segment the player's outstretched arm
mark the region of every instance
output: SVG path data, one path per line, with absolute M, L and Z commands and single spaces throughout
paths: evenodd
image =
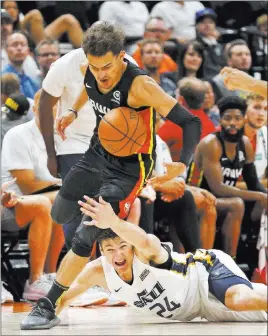
M 228 67 L 224 67 L 221 71 L 220 73 L 223 78 L 224 83 L 226 87 L 230 90 L 242 90 L 261 95 L 265 98 L 267 98 L 267 90 L 268 92 L 267 82 L 262 80 L 255 79 L 255 78 L 240 70 Z
M 192 158 L 196 146 L 200 140 L 201 128 L 200 119 L 192 114 L 185 108 L 178 103 L 176 99 L 167 94 L 153 79 L 147 76 L 139 76 L 134 79 L 128 100 L 129 105 L 134 107 L 147 106 L 152 106 L 159 114 L 183 128 L 183 147 L 180 158 L 180 162 L 181 162 L 188 166 Z
M 104 288 L 108 288 L 105 278 L 100 258 L 88 263 L 77 277 L 68 290 L 57 300 L 56 305 L 56 315 L 59 315 L 64 308 L 69 306 L 70 302 L 74 300 L 78 296 L 85 292 L 89 288 L 95 285 L 98 285 Z
M 168 254 L 166 250 L 162 247 L 159 239 L 154 235 L 148 234 L 142 229 L 138 226 L 120 219 L 114 212 L 110 204 L 106 202 L 100 197 L 98 202 L 86 196 L 84 196 L 86 203 L 82 201 L 77 202 L 81 205 L 81 211 L 85 214 L 89 216 L 93 219 L 91 222 L 84 222 L 85 225 L 94 225 L 102 229 L 110 228 L 120 237 L 127 242 L 132 245 L 148 259 L 160 264 L 165 262 L 168 258 Z

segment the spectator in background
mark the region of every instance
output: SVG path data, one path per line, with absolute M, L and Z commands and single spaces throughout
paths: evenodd
M 175 97 L 176 87 L 175 81 L 176 75 L 175 73 L 169 73 L 170 77 L 165 73 L 160 74 L 159 70 L 161 62 L 163 58 L 164 52 L 163 54 L 163 49 L 160 43 L 155 39 L 148 39 L 141 42 L 140 47 L 142 62 L 144 66 L 144 69 L 148 74 L 151 77 L 162 87 L 162 89 L 173 97 Z M 170 78 L 173 74 L 174 81 Z
M 211 8 L 206 8 L 197 12 L 196 13 L 195 21 L 196 25 L 197 39 L 202 45 L 204 50 L 204 63 L 203 67 L 204 75 L 203 77 L 206 79 L 210 79 L 217 75 L 220 71 L 226 64 L 226 61 L 224 55 L 224 48 L 222 44 L 218 43 L 217 39 L 219 34 L 216 29 L 216 25 L 217 15 Z
M 23 68 L 23 64 L 25 60 L 29 53 L 28 41 L 25 36 L 21 33 L 14 33 L 8 37 L 7 42 L 6 50 L 8 55 L 9 60 L 9 64 L 6 65 L 2 72 L 3 73 L 15 73 L 19 77 L 20 81 L 20 90 L 25 96 L 29 98 L 33 98 L 38 89 L 38 85 L 28 76 L 24 73 Z
M 139 1 L 104 1 L 99 10 L 99 20 L 104 21 L 109 21 L 113 23 L 117 23 L 121 25 L 124 29 L 126 37 L 125 45 L 126 43 L 125 49 L 127 53 L 132 54 L 134 50 L 136 42 L 141 39 L 144 33 L 144 28 L 145 24 L 148 19 L 149 15 L 148 9 L 144 3 Z
M 51 209 L 51 205 L 49 201 L 46 197 L 39 195 L 34 195 L 21 197 L 16 195 L 15 191 L 6 191 L 7 184 L 10 190 L 11 186 L 15 181 L 14 179 L 2 184 L 1 201 L 1 230 L 9 232 L 17 232 L 29 226 L 28 241 L 30 256 L 30 265 L 29 278 L 26 282 L 23 294 L 23 298 L 34 301 L 37 300 L 48 292 L 52 283 L 52 276 L 48 273 L 50 262 L 50 257 L 55 258 L 51 253 L 54 247 L 57 242 L 51 240 L 52 224 L 52 219 L 50 213 Z M 4 298 L 2 293 L 2 300 L 9 301 L 13 298 L 5 293 Z
M 8 61 L 8 57 L 6 51 L 5 51 L 7 39 L 12 33 L 13 31 L 13 22 L 11 17 L 5 10 L 1 10 L 1 69 L 2 69 L 7 65 Z
M 40 85 L 41 85 L 50 68 L 51 64 L 57 60 L 60 56 L 60 53 L 58 41 L 47 39 L 42 41 L 37 45 L 36 50 L 38 64 L 41 72 L 40 73 L 39 77 L 40 81 Z
M 215 96 L 211 83 L 208 81 L 204 81 L 204 84 L 206 89 L 205 100 L 203 106 L 203 108 L 205 112 L 213 123 L 215 127 L 218 127 L 220 123 L 220 116 L 218 107 L 215 103 Z
M 192 78 L 184 78 L 179 81 L 177 96 L 178 101 L 200 119 L 202 128 L 201 139 L 207 135 L 215 131 L 215 127 L 212 122 L 209 118 L 204 111 L 202 107 L 204 103 L 205 97 L 206 89 L 203 82 L 196 78 Z M 181 150 L 183 145 L 183 138 L 182 129 L 176 125 L 172 125 L 174 124 L 167 120 L 160 128 L 158 132 L 159 136 L 167 143 L 170 149 L 173 161 L 179 161 L 180 155 Z
M 250 71 L 252 63 L 251 53 L 247 44 L 244 40 L 240 39 L 236 39 L 238 40 L 234 40 L 226 45 L 226 51 L 227 63 L 229 67 L 236 69 L 241 70 L 247 73 Z M 216 103 L 220 98 L 228 96 L 233 96 L 231 95 L 245 97 L 245 93 L 239 90 L 230 91 L 226 87 L 223 80 L 222 76 L 219 74 L 213 78 L 211 82 L 213 86 L 213 88 L 216 98 Z
M 257 18 L 256 23 L 258 29 L 261 33 L 265 34 L 266 38 L 264 38 L 258 37 L 255 42 L 255 44 L 254 46 L 256 50 L 254 51 L 261 51 L 267 58 L 268 50 L 268 14 L 263 14 Z
M 190 42 L 186 47 L 185 45 L 180 55 L 180 57 L 178 63 L 179 63 L 178 74 L 179 79 L 181 79 L 185 77 L 195 77 L 201 79 L 204 77 L 203 65 L 204 61 L 204 51 L 202 46 L 199 42 L 195 41 L 194 42 Z
M 264 187 L 268 189 L 267 180 L 267 176 L 265 176 L 265 171 L 267 168 L 268 143 L 267 136 L 267 100 L 260 96 L 251 94 L 247 98 L 247 108 L 245 118 L 245 126 L 244 133 L 250 140 L 255 154 L 255 158 L 254 162 L 256 169 L 257 175 Z M 247 189 L 247 185 L 243 182 L 238 182 L 236 186 L 242 189 Z
M 52 22 L 52 23 L 45 27 L 43 17 L 40 11 L 36 9 L 29 11 L 25 16 L 19 12 L 18 6 L 16 1 L 2 1 L 2 7 L 11 15 L 14 25 L 14 31 L 20 30 L 28 32 L 28 33 L 34 42 L 36 44 L 48 37 L 49 38 L 57 40 L 65 33 L 67 34 L 70 42 L 75 48 L 80 48 L 83 34 L 83 32 L 79 22 L 73 15 L 69 14 L 62 15 Z
M 168 28 L 164 20 L 160 17 L 152 17 L 148 19 L 145 25 L 145 30 L 143 35 L 144 39 L 153 39 L 151 38 L 157 39 L 160 44 L 164 49 L 165 42 L 170 38 L 170 33 Z M 160 66 L 159 71 L 160 73 L 177 71 L 177 65 L 171 57 L 165 53 L 164 54 Z M 140 68 L 143 68 L 143 64 L 142 62 L 139 43 L 138 42 L 136 51 L 132 55 L 135 60 Z
M 15 126 L 22 124 L 29 121 L 31 118 L 28 117 L 29 103 L 25 96 L 24 95 L 19 93 L 20 94 L 13 94 L 8 97 L 4 105 L 3 105 L 1 110 L 2 114 L 2 118 L 1 123 L 2 121 L 1 134 L 1 141 L 2 143 L 4 137 L 8 130 L 9 130 Z
M 12 73 L 1 74 L 1 106 L 3 106 L 10 95 L 16 94 L 17 96 L 21 94 L 20 89 L 20 82 L 19 78 L 16 74 Z M 26 97 L 29 103 L 29 108 L 27 111 L 27 115 L 28 121 L 32 119 L 34 117 L 33 106 L 33 99 Z
M 203 4 L 198 1 L 163 1 L 156 4 L 152 9 L 150 13 L 152 17 L 157 16 L 162 17 L 166 23 L 168 27 L 172 29 L 172 35 L 177 39 L 179 43 L 187 43 L 192 40 L 196 39 L 196 34 L 194 25 L 195 23 L 195 13 L 200 10 L 204 8 Z

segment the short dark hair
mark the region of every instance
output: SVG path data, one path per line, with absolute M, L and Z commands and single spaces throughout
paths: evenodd
M 186 77 L 179 81 L 179 92 L 181 96 L 185 99 L 185 101 L 190 109 L 196 110 L 200 109 L 204 102 L 206 91 L 206 89 L 204 83 L 200 80 L 196 78 Z M 203 89 L 199 89 L 201 88 L 203 83 Z
M 113 239 L 119 236 L 113 231 L 109 228 L 107 229 L 105 229 L 101 230 L 101 231 L 98 237 L 97 236 L 97 241 L 101 246 L 101 243 L 105 240 L 109 239 Z
M 242 39 L 236 39 L 234 40 L 229 43 L 228 44 L 226 52 L 228 58 L 230 58 L 232 54 L 232 48 L 235 46 L 240 45 L 244 45 L 248 47 L 248 45 L 246 41 Z
M 2 94 L 9 96 L 12 94 L 17 93 L 20 91 L 20 80 L 18 76 L 16 74 L 12 73 L 6 73 L 1 75 L 1 84 Z
M 104 56 L 106 53 L 111 52 L 115 55 L 117 55 L 124 49 L 124 45 L 125 35 L 123 28 L 117 24 L 113 24 L 107 21 L 98 21 L 91 26 L 85 33 L 83 37 L 82 47 L 86 55 L 89 54 L 99 57 L 100 56 Z
M 55 45 L 58 49 L 60 55 L 59 44 L 57 40 L 54 40 L 49 38 L 47 39 L 41 40 L 38 44 L 35 49 L 38 56 L 39 54 L 39 50 L 42 46 L 47 45 Z
M 245 114 L 247 109 L 247 105 L 245 100 L 237 96 L 228 96 L 220 99 L 217 103 L 220 113 L 220 115 L 221 119 L 226 110 L 231 109 L 239 109 L 244 116 Z

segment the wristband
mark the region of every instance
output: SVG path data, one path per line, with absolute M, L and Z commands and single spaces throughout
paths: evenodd
M 79 117 L 78 116 L 78 112 L 72 108 L 68 108 L 68 111 L 70 111 L 74 113 L 75 114 L 75 118 Z

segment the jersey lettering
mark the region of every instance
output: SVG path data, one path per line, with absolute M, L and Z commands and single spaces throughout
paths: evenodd
M 162 314 L 164 313 L 173 311 L 181 307 L 180 303 L 176 303 L 173 301 L 169 302 L 168 298 L 166 296 L 164 299 L 166 307 L 162 304 L 161 303 L 157 303 L 150 307 L 149 309 L 152 310 L 157 307 L 158 307 L 161 309 L 155 313 L 161 317 L 170 318 L 174 315 L 172 314 L 168 315 L 168 316 Z
M 110 112 L 110 109 L 98 103 L 91 99 L 89 99 L 92 105 L 93 109 L 97 112 L 97 111 L 102 114 L 106 114 L 106 113 Z
M 134 304 L 136 307 L 141 308 L 148 304 L 146 303 L 150 303 L 152 302 L 160 296 L 165 290 L 158 281 L 153 288 L 148 294 L 146 290 L 144 290 L 140 293 L 137 294 L 139 299 L 139 301 L 135 301 Z
M 224 177 L 228 177 L 235 178 L 235 179 L 239 178 L 242 173 L 243 168 L 238 169 L 234 169 L 222 167 L 222 174 Z

